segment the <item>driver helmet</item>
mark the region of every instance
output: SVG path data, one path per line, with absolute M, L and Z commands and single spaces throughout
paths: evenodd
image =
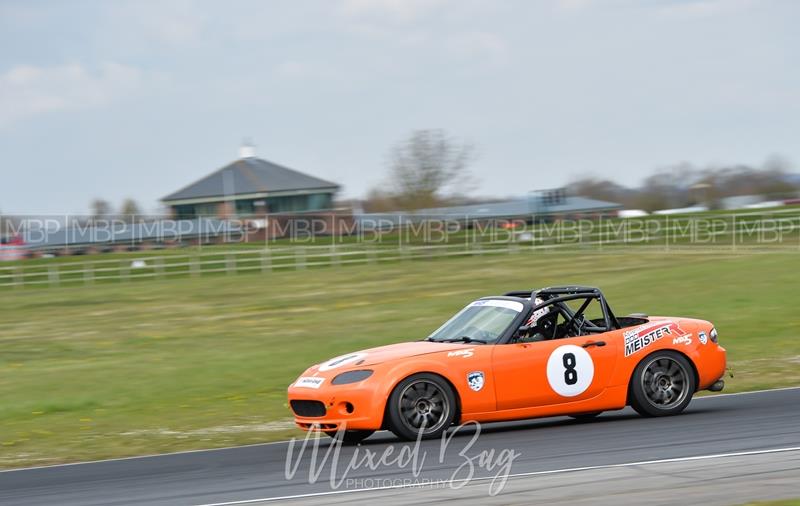
M 546 306 L 539 309 L 533 312 L 533 313 L 528 320 L 526 324 L 528 326 L 535 326 L 538 320 L 545 315 L 549 313 L 551 306 Z M 540 304 L 545 301 L 540 298 L 535 298 L 534 305 Z

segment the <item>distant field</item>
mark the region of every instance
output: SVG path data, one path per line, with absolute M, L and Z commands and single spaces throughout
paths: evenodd
M 715 321 L 736 376 L 727 380 L 729 392 L 800 384 L 800 321 L 795 314 L 800 304 L 800 253 L 694 255 L 654 253 L 631 249 L 628 253 L 568 253 L 538 252 L 360 265 L 243 275 L 154 280 L 147 283 L 114 283 L 85 286 L 0 291 L 0 346 L 0 466 L 9 467 L 261 442 L 294 435 L 285 401 L 285 388 L 306 366 L 349 350 L 424 337 L 472 297 L 510 290 L 570 282 L 602 286 L 617 314 L 633 312 L 695 316 Z

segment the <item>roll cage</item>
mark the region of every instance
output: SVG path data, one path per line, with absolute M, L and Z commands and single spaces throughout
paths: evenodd
M 548 307 L 554 308 L 538 320 L 549 318 L 555 321 L 551 327 L 552 335 L 544 336 L 544 340 L 557 339 L 602 333 L 647 323 L 649 320 L 646 314 L 639 313 L 621 317 L 617 317 L 611 309 L 601 290 L 595 287 L 572 285 L 512 291 L 500 296 L 483 296 L 480 300 L 501 299 L 512 300 L 522 303 L 524 308 L 498 339 L 492 343 L 498 345 L 516 342 L 521 334 L 532 330 L 526 324 L 535 311 Z M 602 318 L 586 319 L 584 314 L 591 302 L 597 300 L 602 312 Z M 576 310 L 566 303 L 574 300 L 584 300 Z M 563 316 L 564 324 L 557 324 L 558 315 Z
M 600 288 L 584 286 L 556 286 L 539 289 L 507 292 L 504 297 L 523 299 L 528 310 L 516 329 L 498 340 L 498 344 L 507 343 L 513 340 L 520 330 L 526 331 L 529 329 L 520 325 L 534 312 L 546 307 L 550 307 L 548 318 L 556 318 L 560 314 L 563 318 L 565 323 L 553 329 L 553 340 L 571 334 L 577 336 L 605 332 L 622 328 L 619 321 L 611 309 Z M 596 300 L 599 304 L 603 315 L 602 319 L 588 320 L 584 317 L 584 313 L 591 303 Z M 575 311 L 566 302 L 584 300 Z M 565 335 L 558 336 L 559 329 Z

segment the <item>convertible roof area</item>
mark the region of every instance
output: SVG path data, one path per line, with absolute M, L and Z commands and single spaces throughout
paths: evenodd
M 505 296 L 525 298 L 531 298 L 532 296 L 554 296 L 580 294 L 591 295 L 601 295 L 601 290 L 596 287 L 573 285 L 565 285 L 563 286 L 555 286 L 538 289 L 522 290 L 514 291 L 506 293 Z
M 593 299 L 598 300 L 602 308 L 605 329 L 622 328 L 620 321 L 613 313 L 600 289 L 596 287 L 577 285 L 562 285 L 529 290 L 519 290 L 506 293 L 505 297 L 515 297 L 529 300 L 533 310 L 547 305 L 556 304 L 563 313 L 569 326 L 581 316 Z M 647 321 L 640 318 L 633 317 L 622 319 L 626 327 Z M 584 301 L 577 310 L 566 305 L 566 302 L 580 299 Z

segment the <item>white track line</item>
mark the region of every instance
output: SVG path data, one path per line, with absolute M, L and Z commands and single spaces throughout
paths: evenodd
M 753 394 L 769 392 L 773 392 L 791 390 L 800 389 L 800 386 L 794 386 L 790 387 L 784 387 L 778 388 L 749 391 L 730 393 L 713 394 L 700 397 L 693 397 L 692 402 L 700 400 L 734 396 Z
M 27 467 L 11 469 L 0 470 L 0 473 L 6 473 L 42 469 L 92 464 L 140 459 L 206 452 L 222 451 L 243 448 L 273 445 L 289 443 L 292 440 L 277 441 L 234 446 L 217 448 L 189 450 L 147 455 L 94 460 L 69 463 Z M 724 397 L 754 394 L 800 389 L 800 386 L 769 389 L 733 393 L 717 394 L 694 398 L 692 402 L 709 399 Z
M 654 460 L 580 467 L 510 474 L 507 478 L 516 478 L 585 471 L 670 463 L 703 460 L 731 457 L 756 455 L 796 451 L 800 451 L 800 447 L 782 448 L 715 454 Z M 204 504 L 199 506 L 229 506 L 286 500 L 328 496 L 352 493 L 409 488 L 418 486 L 413 484 L 407 485 L 399 484 L 370 488 L 340 490 L 266 498 Z M 446 483 L 452 484 L 468 483 L 495 479 L 494 476 L 454 480 L 445 480 Z

